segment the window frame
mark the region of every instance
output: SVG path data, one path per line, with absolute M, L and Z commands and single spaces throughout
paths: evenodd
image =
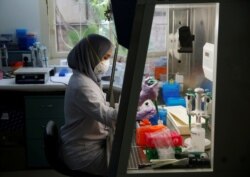
M 49 41 L 50 55 L 52 59 L 57 58 L 65 58 L 68 53 L 69 52 L 58 52 L 57 49 L 57 44 L 56 27 L 56 22 L 55 5 L 55 1 L 48 1 L 48 13 L 49 31 Z
M 47 1 L 47 10 L 46 8 L 47 14 L 47 18 L 48 30 L 47 39 L 45 43 L 49 48 L 50 59 L 66 58 L 67 55 L 69 51 L 57 51 L 57 38 L 56 27 L 59 25 L 57 24 L 56 23 L 55 3 L 57 2 L 53 1 Z M 156 58 L 156 57 L 167 56 L 167 47 L 166 48 L 164 51 L 152 51 L 148 53 L 149 57 Z M 167 46 L 168 42 L 166 38 L 166 43 L 165 45 Z M 43 23 L 42 27 L 44 25 Z

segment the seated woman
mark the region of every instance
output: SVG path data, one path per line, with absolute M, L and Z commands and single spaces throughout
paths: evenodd
M 108 102 L 106 102 L 106 97 L 100 85 L 100 76 L 108 70 L 109 66 L 109 59 L 112 54 L 112 43 L 106 38 L 97 34 L 91 34 L 80 41 L 70 52 L 67 59 L 69 67 L 74 71 L 70 79 L 69 84 L 66 89 L 65 96 L 64 110 L 65 116 L 65 123 L 61 128 L 60 134 L 62 143 L 61 146 L 61 154 L 62 158 L 69 168 L 103 176 L 107 176 L 108 167 L 107 169 L 106 144 L 106 139 L 108 135 L 109 129 L 111 127 L 115 124 L 118 110 L 110 107 Z

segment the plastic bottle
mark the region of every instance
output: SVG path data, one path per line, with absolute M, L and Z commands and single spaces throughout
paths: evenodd
M 201 127 L 201 123 L 196 123 L 194 127 L 192 128 L 191 129 L 191 142 L 192 150 L 196 152 L 204 152 L 205 150 L 205 129 Z

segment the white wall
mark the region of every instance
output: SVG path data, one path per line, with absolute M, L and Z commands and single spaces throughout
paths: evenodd
M 24 28 L 28 30 L 28 32 L 32 32 L 36 34 L 37 36 L 38 41 L 45 45 L 45 46 L 49 46 L 49 25 L 47 13 L 47 7 L 46 0 L 0 0 L 0 34 L 13 34 L 15 38 L 16 30 L 16 29 L 20 28 Z M 48 49 L 48 54 L 50 57 L 50 52 Z
M 42 38 L 41 37 L 41 23 L 39 1 L 41 0 L 0 0 L 0 34 L 5 33 L 15 34 L 15 30 L 18 28 L 26 28 L 29 32 L 33 32 L 37 34 L 38 39 Z

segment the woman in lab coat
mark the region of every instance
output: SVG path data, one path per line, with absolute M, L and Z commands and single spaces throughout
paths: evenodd
M 67 59 L 69 67 L 73 69 L 73 74 L 70 79 L 65 94 L 64 112 L 65 114 L 65 123 L 61 128 L 60 132 L 62 144 L 61 147 L 61 155 L 64 161 L 68 166 L 70 168 L 74 170 L 78 170 L 105 176 L 107 173 L 106 140 L 108 133 L 108 129 L 114 125 L 117 117 L 117 110 L 109 106 L 108 102 L 106 102 L 106 97 L 100 86 L 100 75 L 106 72 L 109 66 L 109 58 L 112 53 L 112 43 L 106 38 L 96 34 L 92 34 L 81 40 L 70 52 Z

